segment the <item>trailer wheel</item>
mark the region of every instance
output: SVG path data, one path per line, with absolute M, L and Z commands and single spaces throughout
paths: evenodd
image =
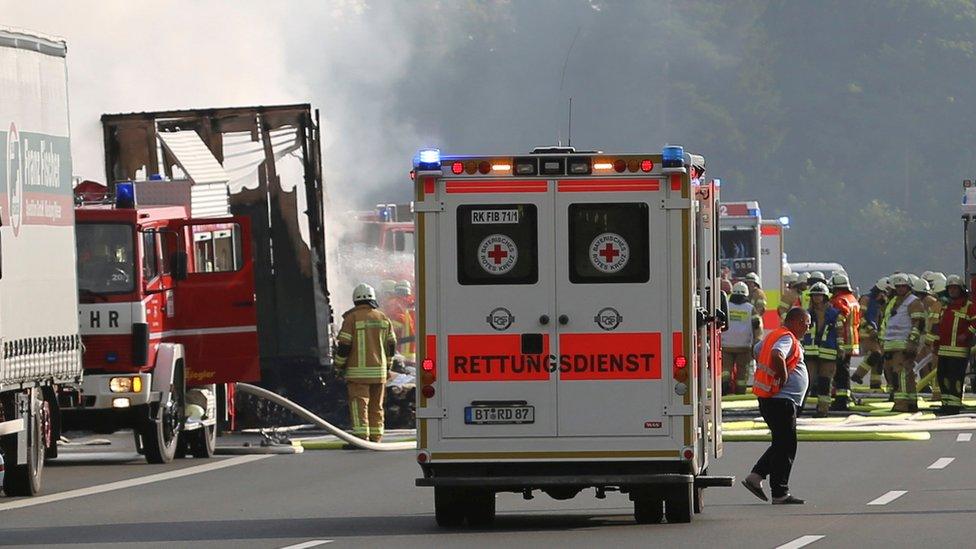
M 691 483 L 669 487 L 665 503 L 665 513 L 668 523 L 672 524 L 681 523 L 688 523 L 692 521 L 693 513 L 694 485 Z
M 7 496 L 34 496 L 40 492 L 45 453 L 44 434 L 43 402 L 37 389 L 31 389 L 29 393 L 30 402 L 27 420 L 27 436 L 28 440 L 27 453 L 27 463 L 20 465 L 8 466 L 4 480 L 4 490 Z M 7 455 L 17 455 L 12 452 Z
M 639 524 L 659 524 L 662 520 L 664 515 L 663 508 L 663 498 L 656 492 L 654 493 L 635 493 L 633 496 L 635 521 Z
M 216 443 L 216 425 L 206 425 L 201 428 L 186 434 L 190 453 L 194 458 L 210 458 L 214 455 Z
M 435 520 L 438 526 L 445 528 L 456 528 L 462 525 L 464 518 L 464 512 L 463 501 L 458 491 L 449 488 L 435 487 L 434 494 Z
M 491 491 L 485 491 L 480 490 L 467 492 L 464 497 L 465 502 L 464 507 L 464 513 L 467 518 L 469 526 L 477 528 L 490 526 L 494 522 L 496 511 L 496 494 Z
M 698 514 L 703 512 L 705 503 L 704 502 L 704 498 L 705 488 L 700 487 L 696 487 L 694 490 L 694 513 Z

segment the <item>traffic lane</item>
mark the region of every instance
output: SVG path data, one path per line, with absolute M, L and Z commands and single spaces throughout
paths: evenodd
M 900 443 L 801 443 L 793 491 L 812 502 L 806 506 L 774 508 L 783 530 L 756 533 L 746 526 L 758 513 L 769 513 L 771 509 L 740 487 L 708 490 L 706 510 L 690 525 L 634 525 L 631 505 L 626 496 L 610 493 L 606 500 L 596 500 L 591 489 L 571 500 L 555 501 L 541 494 L 529 502 L 514 494 L 500 494 L 498 523 L 488 531 L 442 531 L 433 524 L 431 489 L 413 487 L 413 480 L 419 471 L 411 452 L 312 452 L 296 456 L 283 456 L 161 484 L 155 489 L 145 486 L 137 509 L 130 505 L 132 494 L 98 494 L 82 502 L 68 501 L 34 508 L 34 513 L 4 514 L 4 523 L 27 527 L 0 532 L 0 543 L 58 543 L 70 538 L 74 543 L 147 542 L 200 542 L 220 546 L 238 539 L 264 540 L 266 547 L 323 538 L 370 545 L 386 541 L 426 546 L 434 535 L 438 544 L 466 544 L 490 533 L 492 543 L 524 543 L 528 539 L 572 544 L 592 544 L 611 536 L 614 541 L 638 544 L 653 534 L 655 541 L 685 543 L 690 538 L 716 540 L 728 546 L 775 546 L 805 534 L 815 534 L 849 514 L 862 513 L 866 502 L 904 471 L 922 469 L 942 450 L 929 442 Z M 744 474 L 766 446 L 762 443 L 727 444 L 727 457 L 711 467 L 715 474 Z M 573 532 L 573 539 L 564 539 L 564 531 Z M 878 467 L 881 459 L 891 467 Z
M 198 459 L 179 459 L 167 464 L 148 464 L 143 456 L 136 452 L 133 436 L 130 431 L 122 431 L 109 435 L 96 435 L 77 433 L 67 433 L 75 445 L 59 446 L 59 457 L 46 462 L 43 474 L 42 494 L 52 494 L 132 478 L 199 465 L 206 461 Z M 79 444 L 98 439 L 107 440 L 109 445 L 85 446 Z M 20 498 L 0 498 L 0 503 L 16 500 Z

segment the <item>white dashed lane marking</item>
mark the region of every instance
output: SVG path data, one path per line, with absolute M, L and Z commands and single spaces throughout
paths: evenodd
M 899 490 L 894 490 L 888 492 L 872 501 L 866 504 L 877 506 L 886 505 L 891 502 L 899 498 L 908 492 L 907 491 Z
M 307 549 L 312 547 L 316 547 L 322 545 L 331 543 L 335 540 L 311 540 L 309 541 L 280 548 L 283 549 Z
M 955 458 L 943 457 L 938 459 L 927 468 L 930 469 L 943 469 L 953 462 Z
M 775 549 L 797 549 L 804 547 L 822 539 L 826 536 L 822 535 L 806 535 L 779 546 Z
M 961 433 L 957 435 L 956 442 L 970 442 L 972 439 L 973 434 L 971 433 Z

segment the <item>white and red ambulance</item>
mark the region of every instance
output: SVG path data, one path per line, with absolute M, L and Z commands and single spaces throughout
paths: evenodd
M 672 145 L 659 154 L 609 154 L 548 147 L 523 156 L 442 157 L 436 149 L 422 150 L 414 160 L 417 298 L 420 377 L 417 406 L 419 486 L 434 486 L 436 519 L 441 526 L 482 525 L 493 521 L 496 492 L 517 492 L 530 499 L 535 489 L 564 500 L 592 487 L 600 499 L 610 490 L 630 494 L 637 522 L 688 522 L 702 506 L 702 490 L 708 486 L 731 485 L 732 478 L 706 475 L 710 459 L 721 456 L 719 321 L 717 186 L 703 182 L 704 159 Z

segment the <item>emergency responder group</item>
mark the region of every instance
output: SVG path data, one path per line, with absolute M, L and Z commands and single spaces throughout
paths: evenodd
M 798 307 L 808 311 L 811 327 L 800 339 L 810 380 L 805 400 L 815 402 L 816 415 L 822 417 L 833 411 L 847 411 L 853 400 L 852 383 L 868 383 L 867 391 L 886 393 L 896 412 L 916 412 L 920 392 L 931 393 L 932 400 L 941 402 L 940 414 L 957 414 L 963 407 L 962 397 L 971 349 L 976 341 L 976 305 L 969 299 L 967 285 L 960 276 L 927 271 L 920 276 L 908 273 L 897 273 L 879 280 L 870 290 L 859 297 L 855 295 L 847 274 L 841 271 L 827 277 L 821 272 L 787 274 L 777 307 L 778 319 L 781 323 L 790 308 Z M 723 394 L 744 394 L 755 367 L 754 346 L 762 339 L 767 302 L 756 273 L 750 273 L 731 285 L 728 307 L 727 328 L 722 335 Z M 851 358 L 863 357 L 857 369 L 851 375 Z

